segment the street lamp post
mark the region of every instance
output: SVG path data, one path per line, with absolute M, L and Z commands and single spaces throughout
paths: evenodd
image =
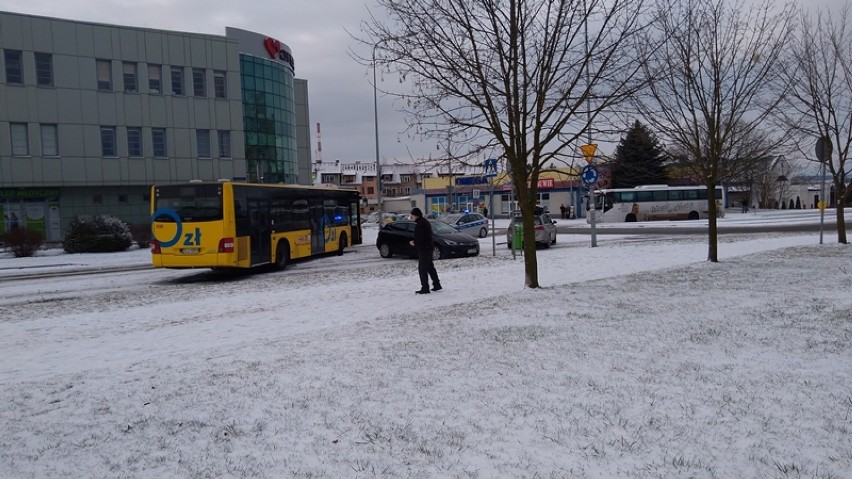
M 381 42 L 377 42 L 373 47 L 372 52 L 373 79 L 374 99 L 374 115 L 375 137 L 375 144 L 376 180 L 376 189 L 377 207 L 378 211 L 382 211 L 382 186 L 380 156 L 379 133 L 377 98 L 377 84 L 376 61 L 376 49 Z

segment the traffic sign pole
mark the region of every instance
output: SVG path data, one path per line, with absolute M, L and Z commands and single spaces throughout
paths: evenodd
M 594 197 L 594 185 L 598 180 L 599 174 L 592 162 L 597 149 L 597 144 L 587 144 L 580 147 L 583 154 L 588 164 L 581 170 L 581 178 L 583 182 L 589 189 L 589 203 L 590 225 L 591 247 L 597 247 L 596 228 L 596 211 Z

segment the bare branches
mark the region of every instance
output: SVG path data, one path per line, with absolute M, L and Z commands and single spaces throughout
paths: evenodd
M 848 162 L 852 140 L 852 33 L 849 26 L 850 8 L 848 4 L 841 13 L 830 14 L 820 11 L 814 16 L 802 12 L 798 34 L 786 60 L 779 70 L 779 76 L 791 85 L 784 99 L 783 108 L 778 116 L 781 122 L 791 133 L 799 149 L 805 156 L 823 164 L 832 180 L 837 206 L 838 242 L 847 243 L 843 207 L 852 195 L 852 185 L 846 180 L 850 170 Z M 816 158 L 813 152 L 817 138 L 828 137 L 832 142 L 834 154 L 829 159 Z
M 791 28 L 793 10 L 789 6 L 778 9 L 770 1 L 748 8 L 722 0 L 659 0 L 656 35 L 665 40 L 659 49 L 649 54 L 650 60 L 644 66 L 650 87 L 636 98 L 636 105 L 646 121 L 654 127 L 668 147 L 686 153 L 686 166 L 711 190 L 723 181 L 736 177 L 746 164 L 738 159 L 763 157 L 781 142 L 783 135 L 772 137 L 761 130 L 783 96 L 783 89 L 769 88 L 774 69 L 783 51 Z M 716 261 L 715 215 L 711 213 L 709 260 Z M 714 213 L 717 205 L 710 201 L 709 210 Z M 763 153 L 755 150 L 756 145 L 766 149 Z M 755 136 L 761 136 L 762 142 L 753 142 Z
M 537 196 L 537 179 L 546 164 L 574 156 L 581 135 L 591 130 L 599 119 L 622 103 L 642 86 L 639 35 L 647 26 L 647 0 L 399 0 L 378 0 L 379 6 L 388 12 L 387 22 L 372 18 L 362 26 L 362 43 L 375 49 L 377 62 L 400 75 L 408 83 L 394 94 L 401 100 L 410 126 L 421 136 L 500 150 L 512 171 L 514 187 L 525 218 L 531 219 Z M 534 248 L 526 253 L 528 286 L 537 287 Z M 532 237 L 523 243 L 534 247 Z

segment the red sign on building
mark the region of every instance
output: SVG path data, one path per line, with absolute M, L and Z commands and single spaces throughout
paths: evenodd
M 537 184 L 537 188 L 540 189 L 553 189 L 555 184 L 555 182 L 553 178 L 539 178 Z

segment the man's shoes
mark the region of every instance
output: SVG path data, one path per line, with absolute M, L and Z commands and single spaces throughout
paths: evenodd
M 417 294 L 428 294 L 431 292 L 427 289 L 422 289 L 415 292 Z
M 432 291 L 438 291 L 442 290 L 442 288 L 440 284 L 436 284 L 432 289 Z

